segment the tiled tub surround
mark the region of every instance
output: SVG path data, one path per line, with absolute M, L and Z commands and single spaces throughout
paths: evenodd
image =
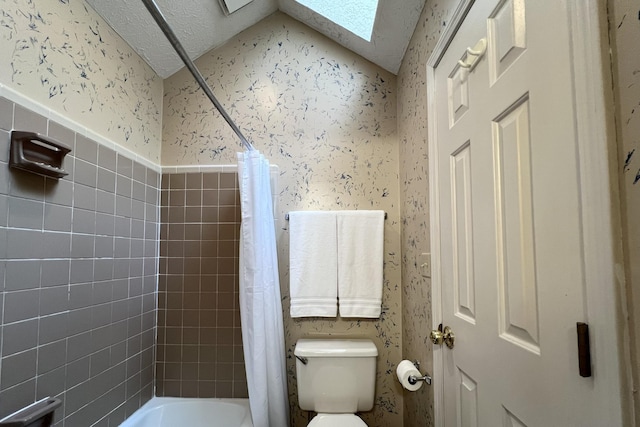
M 162 178 L 160 268 L 157 367 L 157 396 L 192 397 L 245 398 L 247 394 L 238 299 L 238 245 L 240 221 L 240 207 L 236 173 L 208 172 L 204 173 L 165 173 Z
M 109 26 L 97 13 L 83 1 L 19 0 L 0 0 L 0 58 L 0 84 L 86 128 L 152 162 L 160 163 L 163 81 Z
M 433 372 L 432 345 L 428 339 L 429 332 L 432 328 L 430 279 L 422 276 L 419 266 L 418 257 L 421 253 L 430 253 L 430 243 L 428 191 L 428 152 L 426 62 L 458 2 L 454 0 L 435 1 L 427 0 L 413 36 L 405 54 L 398 76 L 398 129 L 400 144 L 400 178 L 402 217 L 402 331 L 402 353 L 405 358 L 421 361 L 423 372 Z M 404 427 L 433 426 L 433 395 L 431 387 L 423 387 L 417 392 L 404 392 Z
M 155 328 L 160 174 L 19 105 L 0 98 L 0 306 L 2 310 L 0 328 L 0 417 L 48 395 L 62 397 L 64 404 L 56 413 L 57 425 L 84 427 L 92 425 L 116 425 L 152 396 Z M 71 175 L 57 181 L 8 168 L 9 131 L 13 129 L 39 132 L 69 145 L 75 150 L 66 158 L 64 166 Z
M 312 336 L 353 336 L 373 338 L 379 350 L 376 401 L 375 410 L 362 416 L 370 426 L 393 427 L 402 425 L 402 390 L 393 372 L 401 358 L 401 324 L 400 237 L 395 77 L 282 13 L 276 13 L 236 37 L 225 45 L 202 56 L 196 62 L 221 102 L 254 145 L 279 167 L 276 222 L 280 279 L 283 302 L 288 381 L 292 426 L 299 427 L 308 425 L 307 414 L 298 408 L 293 349 L 298 338 Z M 285 213 L 294 210 L 329 210 L 335 209 L 381 209 L 388 213 L 385 228 L 383 314 L 380 320 L 336 319 L 291 319 L 289 315 L 289 233 Z M 238 141 L 195 85 L 191 76 L 183 70 L 165 80 L 165 98 L 163 118 L 163 157 L 165 165 L 188 165 L 235 164 L 235 152 L 241 150 Z

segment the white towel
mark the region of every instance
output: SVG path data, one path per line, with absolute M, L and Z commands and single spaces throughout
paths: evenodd
M 337 218 L 338 262 L 338 283 L 339 311 L 341 317 L 352 317 L 375 318 L 380 317 L 381 311 L 383 276 L 384 213 L 385 211 L 339 211 Z
M 303 211 L 289 213 L 290 245 L 290 288 L 291 306 L 290 311 L 291 317 L 337 317 L 337 263 L 336 212 Z

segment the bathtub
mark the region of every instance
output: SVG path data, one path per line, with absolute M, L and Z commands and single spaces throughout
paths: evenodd
M 253 427 L 248 399 L 183 398 L 163 397 L 154 397 L 123 422 L 119 427 L 173 427 L 178 426 L 201 427 Z

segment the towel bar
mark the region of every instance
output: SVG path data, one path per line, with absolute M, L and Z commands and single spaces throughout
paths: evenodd
M 289 219 L 289 214 L 287 214 L 289 213 L 285 214 L 285 220 L 288 221 Z M 385 211 L 384 218 L 386 221 L 387 217 L 388 216 L 386 212 Z

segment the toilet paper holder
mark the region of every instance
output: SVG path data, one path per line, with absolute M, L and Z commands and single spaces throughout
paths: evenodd
M 424 381 L 427 385 L 431 385 L 432 383 L 432 378 L 430 375 L 426 374 L 422 377 L 420 377 L 413 375 L 409 376 L 408 381 L 411 385 L 415 385 L 417 383 L 421 381 Z M 417 370 L 420 371 L 420 364 L 418 360 L 414 360 L 413 363 Z

